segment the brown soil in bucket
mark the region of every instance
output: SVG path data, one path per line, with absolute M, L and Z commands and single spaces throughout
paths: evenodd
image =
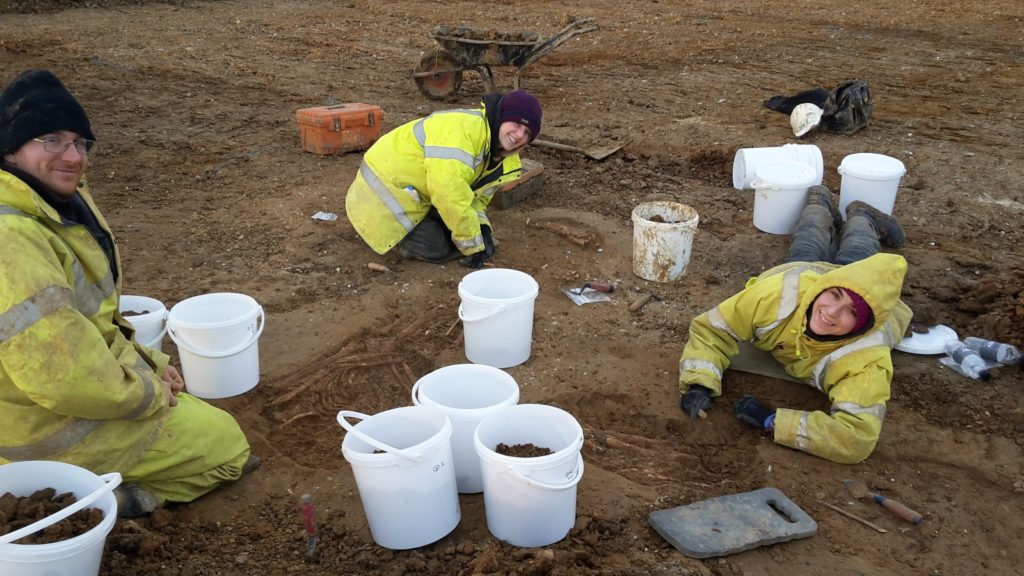
M 137 311 L 132 310 L 122 311 L 121 315 L 124 317 L 141 315 L 148 314 L 149 310 Z
M 70 492 L 57 495 L 55 488 L 45 488 L 34 492 L 31 496 L 18 497 L 8 492 L 0 496 L 0 535 L 6 534 L 32 524 L 55 513 L 77 502 L 77 498 Z M 88 508 L 80 511 L 40 531 L 17 540 L 14 544 L 44 544 L 57 542 L 73 538 L 88 532 L 100 524 L 105 516 L 100 508 Z
M 503 443 L 499 443 L 495 450 L 498 454 L 515 457 L 536 457 L 545 456 L 551 454 L 552 450 L 546 447 L 538 447 L 530 443 L 524 444 L 517 444 L 510 446 Z

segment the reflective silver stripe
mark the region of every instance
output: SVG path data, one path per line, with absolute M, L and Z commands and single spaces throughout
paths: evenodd
M 848 402 L 837 402 L 832 404 L 831 411 L 833 415 L 838 412 L 844 412 L 852 415 L 869 414 L 881 421 L 885 419 L 886 407 L 882 404 L 876 404 L 866 407 L 856 403 Z
M 75 288 L 75 306 L 84 316 L 94 316 L 99 312 L 102 302 L 111 296 L 115 289 L 115 283 L 112 274 L 109 269 L 105 276 L 95 283 L 88 281 L 80 261 L 76 258 L 72 266 Z
M 758 340 L 762 339 L 768 334 L 776 328 L 794 312 L 799 302 L 799 291 L 800 275 L 807 267 L 798 267 L 790 270 L 784 273 L 782 283 L 780 290 L 780 300 L 776 318 L 771 324 L 759 328 L 755 330 L 755 335 Z
M 479 158 L 475 158 L 469 153 L 462 149 L 455 147 L 431 146 L 426 146 L 424 149 L 424 159 L 431 159 L 454 160 L 465 165 L 474 171 L 480 162 Z
M 680 364 L 680 371 L 693 371 L 691 372 L 705 371 L 714 374 L 719 381 L 722 379 L 722 374 L 716 365 L 709 361 L 701 359 L 684 359 Z
M 63 307 L 70 306 L 72 302 L 72 292 L 67 288 L 56 286 L 50 286 L 6 310 L 0 316 L 0 342 L 4 342 L 12 338 L 30 327 L 42 318 Z
M 831 363 L 838 360 L 851 353 L 875 346 L 883 345 L 888 346 L 887 338 L 883 330 L 877 330 L 862 338 L 840 348 L 822 358 L 815 366 L 809 379 L 809 382 L 820 391 L 824 392 L 824 378 Z
M 489 198 L 493 196 L 500 186 L 496 185 L 494 186 L 490 186 L 481 190 L 477 192 L 477 195 L 485 198 Z
M 413 133 L 415 138 L 417 142 L 421 147 L 421 148 L 425 148 L 426 144 L 426 136 L 425 132 L 424 123 L 425 119 L 421 119 L 413 125 Z
M 706 312 L 710 325 L 716 329 L 725 332 L 737 342 L 742 341 L 740 339 L 725 319 L 720 310 L 717 306 Z
M 138 353 L 134 367 L 136 373 L 144 387 L 143 398 L 134 410 L 122 418 L 130 420 L 142 415 L 150 406 L 153 402 L 155 391 L 154 379 L 156 376 L 149 364 Z
M 392 194 L 390 190 L 377 176 L 364 161 L 360 167 L 360 174 L 377 196 L 380 201 L 389 209 L 395 219 L 407 232 L 412 230 L 415 226 L 398 201 Z
M 485 212 L 481 211 L 477 211 L 476 213 L 478 218 L 481 220 L 486 221 L 490 221 L 487 217 Z
M 902 335 L 896 330 L 897 326 L 894 320 L 892 318 L 883 325 L 882 332 L 884 332 L 883 337 L 885 345 L 892 349 L 902 340 Z
M 808 423 L 809 413 L 804 412 L 799 416 L 795 440 L 796 447 L 801 450 L 807 451 L 810 446 L 810 438 L 808 434 Z
M 25 217 L 28 217 L 28 215 L 21 211 L 6 205 L 0 205 L 0 215 L 17 215 Z
M 483 245 L 483 240 L 481 235 L 477 235 L 477 236 L 470 240 L 458 241 L 454 241 L 454 243 L 459 250 L 461 251 Z
M 11 461 L 36 460 L 47 459 L 57 454 L 67 451 L 82 441 L 87 436 L 103 425 L 104 421 L 78 418 L 70 418 L 63 427 L 45 438 L 32 443 L 19 446 L 0 446 L 0 456 Z

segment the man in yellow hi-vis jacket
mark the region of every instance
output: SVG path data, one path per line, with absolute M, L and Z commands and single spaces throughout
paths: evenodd
M 363 240 L 377 253 L 383 254 L 396 247 L 400 257 L 438 263 L 466 256 L 464 263 L 471 268 L 479 268 L 495 251 L 486 209 L 495 191 L 503 184 L 521 177 L 522 167 L 518 152 L 537 137 L 541 129 L 542 111 L 538 100 L 524 89 L 504 94 L 485 94 L 481 108 L 440 111 L 402 125 L 381 137 L 366 153 L 357 175 L 346 195 L 346 212 L 349 220 Z
M 830 411 L 775 410 L 748 394 L 734 404 L 735 415 L 742 422 L 773 433 L 775 442 L 841 463 L 857 463 L 871 455 L 880 434 L 893 371 L 889 350 L 899 342 L 911 321 L 911 309 L 899 300 L 907 262 L 899 255 L 879 253 L 881 243 L 896 248 L 906 240 L 902 230 L 893 218 L 862 202 L 851 202 L 847 208 L 847 222 L 843 225 L 826 186 L 812 187 L 784 264 L 771 269 L 748 281 L 745 289 L 691 321 L 689 338 L 680 361 L 681 408 L 693 418 L 712 407 L 711 397 L 720 395 L 722 375 L 744 345 L 770 354 L 790 378 L 808 383 L 829 396 Z M 841 225 L 842 235 L 837 242 L 837 230 Z
M 32 69 L 16 78 L 0 95 L 0 443 L 0 465 L 22 460 L 54 460 L 81 466 L 98 474 L 119 471 L 126 482 L 116 489 L 119 516 L 140 516 L 167 501 L 191 501 L 226 481 L 235 480 L 258 463 L 237 423 L 229 414 L 183 392 L 184 382 L 165 354 L 137 343 L 132 326 L 117 312 L 122 278 L 117 246 L 83 179 L 88 161 L 96 143 L 84 109 L 51 72 Z

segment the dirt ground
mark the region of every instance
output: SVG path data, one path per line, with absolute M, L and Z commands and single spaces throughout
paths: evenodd
M 122 247 L 125 293 L 153 296 L 169 305 L 206 292 L 241 292 L 256 298 L 266 309 L 259 386 L 243 396 L 212 402 L 237 416 L 264 465 L 254 474 L 195 502 L 117 526 L 107 542 L 104 575 L 312 574 L 477 574 L 904 575 L 1015 574 L 1024 563 L 1023 373 L 1005 368 L 984 384 L 957 376 L 930 357 L 894 353 L 896 372 L 881 441 L 870 459 L 854 467 L 834 464 L 782 447 L 737 423 L 728 407 L 745 392 L 778 406 L 826 410 L 828 399 L 808 387 L 729 372 L 722 398 L 704 421 L 683 420 L 677 404 L 677 365 L 691 319 L 741 287 L 748 277 L 782 260 L 789 238 L 760 232 L 752 224 L 753 194 L 730 186 L 735 149 L 795 142 L 787 118 L 760 105 L 768 97 L 862 77 L 876 100 L 871 127 L 849 136 L 815 133 L 804 138 L 825 154 L 825 183 L 838 193 L 842 157 L 855 152 L 886 153 L 907 165 L 894 210 L 908 232 L 906 299 L 919 316 L 969 334 L 1024 344 L 1022 241 L 1024 5 L 1010 0 L 885 2 L 591 1 L 575 7 L 549 0 L 492 2 L 267 0 L 146 2 L 0 1 L 0 79 L 5 83 L 30 66 L 53 69 L 86 106 L 101 146 L 90 167 L 90 184 Z M 319 156 L 302 152 L 294 113 L 299 108 L 364 101 L 384 108 L 384 130 L 442 108 L 475 105 L 485 88 L 470 72 L 455 103 L 427 101 L 408 77 L 439 23 L 553 34 L 574 17 L 594 17 L 601 30 L 567 42 L 526 71 L 522 82 L 543 101 L 545 138 L 583 146 L 628 142 L 623 151 L 601 163 L 570 153 L 532 147 L 524 155 L 546 166 L 543 190 L 507 210 L 490 210 L 500 247 L 493 264 L 526 272 L 540 282 L 530 360 L 508 371 L 520 385 L 522 402 L 552 404 L 570 412 L 587 431 L 576 527 L 546 554 L 501 543 L 487 531 L 482 495 L 461 495 L 462 521 L 452 533 L 430 546 L 395 553 L 373 544 L 335 416 L 342 408 L 370 414 L 407 404 L 414 379 L 442 366 L 466 362 L 456 287 L 466 268 L 397 261 L 367 249 L 344 218 L 344 197 L 361 155 Z M 709 560 L 693 560 L 675 550 L 647 525 L 650 511 L 768 486 L 778 487 L 818 521 L 817 536 Z M 648 283 L 631 274 L 632 208 L 649 199 L 672 199 L 695 207 L 701 218 L 686 276 L 669 284 Z M 922 526 L 903 523 L 872 503 L 853 500 L 839 481 L 852 476 L 926 514 Z M 306 564 L 298 497 L 313 494 L 321 532 L 319 564 Z M 612 302 L 577 307 L 559 291 L 594 279 L 617 284 Z M 583 248 L 542 227 L 551 221 L 593 236 Z M 830 503 L 888 529 L 880 534 L 820 504 Z M 663 297 L 635 314 L 626 310 L 631 299 L 652 291 Z M 500 89 L 511 89 L 512 70 L 495 69 Z M 340 214 L 334 223 L 310 219 L 320 210 Z M 390 274 L 367 269 L 371 261 L 391 267 Z

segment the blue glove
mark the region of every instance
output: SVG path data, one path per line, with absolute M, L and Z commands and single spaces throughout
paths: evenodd
M 753 395 L 747 394 L 734 404 L 734 411 L 737 419 L 744 423 L 757 428 L 765 430 L 769 430 L 773 429 L 775 416 L 775 409 L 764 405 L 756 399 Z
M 697 385 L 691 385 L 687 392 L 681 396 L 680 402 L 680 406 L 683 411 L 688 414 L 691 419 L 697 419 L 701 410 L 706 411 L 712 409 L 711 391 L 703 386 Z

